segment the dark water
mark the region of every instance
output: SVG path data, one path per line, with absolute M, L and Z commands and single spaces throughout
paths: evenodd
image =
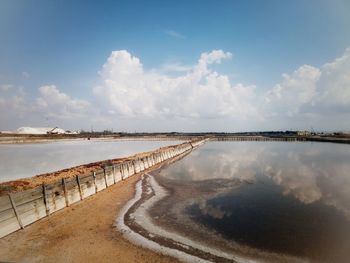
M 228 240 L 233 240 L 241 244 L 262 250 L 310 259 L 322 262 L 350 262 L 350 147 L 346 145 L 323 143 L 279 142 L 220 142 L 209 143 L 194 152 L 186 158 L 163 171 L 163 176 L 169 179 L 180 181 L 202 182 L 208 181 L 208 185 L 214 185 L 215 180 L 240 180 L 244 182 L 237 188 L 221 190 L 214 195 L 202 196 L 201 201 L 187 207 L 186 211 L 193 220 L 211 229 Z

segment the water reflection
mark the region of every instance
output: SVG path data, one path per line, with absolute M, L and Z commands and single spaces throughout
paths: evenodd
M 222 219 L 226 216 L 231 216 L 232 214 L 232 213 L 223 209 L 221 204 L 211 204 L 206 200 L 203 199 L 199 201 L 197 205 L 199 210 L 200 210 L 201 214 L 205 216 L 209 216 L 216 219 Z
M 161 172 L 165 177 L 178 180 L 199 181 L 217 179 L 237 179 L 250 182 L 255 182 L 259 174 L 269 177 L 274 183 L 282 187 L 284 195 L 291 195 L 307 205 L 319 200 L 326 204 L 334 206 L 343 212 L 350 218 L 350 149 L 348 145 L 312 143 L 248 142 L 216 143 L 212 142 L 207 144 L 182 161 Z
M 152 150 L 164 146 L 179 143 L 175 141 L 123 141 L 111 140 L 107 141 L 95 140 L 80 140 L 78 141 L 72 141 L 45 143 L 9 145 L 0 145 L 0 182 L 27 177 L 71 167 L 87 163 L 127 156 L 140 152 Z
M 184 159 L 163 170 L 158 182 L 170 189 L 174 200 L 169 199 L 157 205 L 165 207 L 162 212 L 170 218 L 186 218 L 175 213 L 180 210 L 171 207 L 183 207 L 182 212 L 196 224 L 207 227 L 209 233 L 217 233 L 219 236 L 203 237 L 207 240 L 215 238 L 230 249 L 236 250 L 236 245 L 230 245 L 232 240 L 240 245 L 260 250 L 296 257 L 306 258 L 320 262 L 350 262 L 350 178 L 350 145 L 322 143 L 294 142 L 211 142 L 200 148 Z M 170 219 L 168 225 L 175 225 L 180 223 Z M 177 231 L 181 231 L 180 225 Z M 224 237 L 222 242 L 220 236 Z

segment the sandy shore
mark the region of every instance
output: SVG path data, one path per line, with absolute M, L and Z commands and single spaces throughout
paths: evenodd
M 115 229 L 114 225 L 117 215 L 122 208 L 134 195 L 136 182 L 140 179 L 140 175 L 136 175 L 106 189 L 100 193 L 60 211 L 4 238 L 0 239 L 0 261 L 14 262 L 178 262 L 176 259 L 158 254 L 152 251 L 138 247 L 123 238 L 122 234 Z

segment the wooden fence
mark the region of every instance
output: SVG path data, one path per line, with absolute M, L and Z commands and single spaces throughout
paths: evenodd
M 38 220 L 84 199 L 99 192 L 116 183 L 166 160 L 183 154 L 204 143 L 206 141 L 198 141 L 196 142 L 184 143 L 168 147 L 164 147 L 149 153 L 141 158 L 129 158 L 130 160 L 121 163 L 105 166 L 104 168 L 88 174 L 80 175 L 70 178 L 64 178 L 53 183 L 44 185 L 31 189 L 0 196 L 0 238 L 29 225 Z

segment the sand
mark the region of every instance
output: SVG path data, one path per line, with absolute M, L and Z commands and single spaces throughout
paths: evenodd
M 179 262 L 171 257 L 161 255 L 149 250 L 138 247 L 123 238 L 122 234 L 115 229 L 114 223 L 119 212 L 126 203 L 130 199 L 134 196 L 136 182 L 140 179 L 140 175 L 136 175 L 108 188 L 96 195 L 90 197 L 81 202 L 72 205 L 58 212 L 6 237 L 0 239 L 0 261 L 17 262 Z

